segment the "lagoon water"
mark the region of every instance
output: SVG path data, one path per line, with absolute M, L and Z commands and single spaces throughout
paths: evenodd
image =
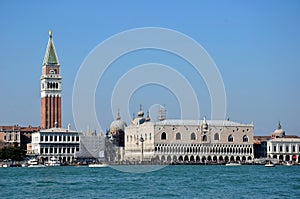
M 69 167 L 25 168 L 0 168 L 0 198 L 108 198 L 300 198 L 300 166 L 277 166 L 273 168 L 267 168 L 263 166 L 245 166 L 227 167 L 225 166 L 183 165 L 181 166 L 168 166 L 156 171 L 144 173 L 131 173 L 123 172 L 110 168 Z

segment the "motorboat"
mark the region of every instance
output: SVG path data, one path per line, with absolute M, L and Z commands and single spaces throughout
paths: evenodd
M 291 166 L 295 165 L 291 162 L 286 162 L 285 166 L 286 165 L 287 166 Z
M 36 167 L 34 168 L 41 167 L 45 167 L 45 165 L 41 164 L 39 164 L 38 160 L 35 158 L 33 158 L 29 160 L 28 163 L 28 167 Z
M 265 166 L 266 167 L 275 167 L 275 164 L 274 164 L 270 161 L 266 163 Z
M 237 162 L 229 162 L 231 163 L 226 163 L 225 166 L 241 166 L 241 163 Z
M 103 163 L 91 163 L 93 164 L 89 164 L 88 167 L 95 168 L 102 168 L 107 167 L 110 165 Z
M 61 164 L 59 160 L 60 159 L 54 158 L 56 157 L 51 157 L 50 159 L 45 165 L 49 167 L 61 166 Z

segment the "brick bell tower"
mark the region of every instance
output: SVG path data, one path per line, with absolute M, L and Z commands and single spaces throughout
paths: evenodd
M 52 32 L 50 29 L 49 34 L 49 38 L 47 47 L 44 59 L 42 66 L 42 74 L 40 79 L 41 81 L 41 106 L 40 127 L 43 129 L 47 129 L 55 127 L 61 127 L 61 82 L 62 78 L 60 75 L 60 66 L 59 62 L 54 45 L 52 37 Z

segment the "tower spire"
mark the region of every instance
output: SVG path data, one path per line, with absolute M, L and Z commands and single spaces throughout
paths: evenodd
M 49 37 L 48 44 L 46 50 L 46 52 L 44 58 L 43 65 L 59 65 L 59 61 L 57 55 L 54 44 L 52 37 L 52 30 L 49 30 Z

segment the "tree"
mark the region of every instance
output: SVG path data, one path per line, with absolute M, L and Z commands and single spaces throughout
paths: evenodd
M 1 149 L 0 150 L 0 159 L 10 159 L 15 161 L 19 161 L 23 160 L 25 155 L 25 151 L 20 148 L 21 147 L 17 147 L 13 146 L 15 147 L 9 146 L 11 147 L 5 147 Z

